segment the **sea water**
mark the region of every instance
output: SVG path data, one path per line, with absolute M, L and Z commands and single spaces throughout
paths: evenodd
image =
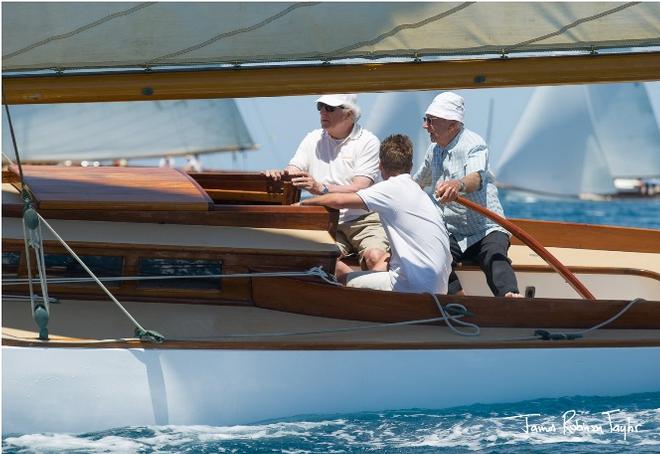
M 325 415 L 307 415 L 246 425 L 221 427 L 187 426 L 122 427 L 100 432 L 82 434 L 44 433 L 3 435 L 2 453 L 347 453 L 460 453 L 477 451 L 503 454 L 534 453 L 660 453 L 660 392 L 614 397 L 578 396 L 492 405 L 476 405 L 447 409 L 392 409 L 388 411 Z M 506 215 L 512 217 L 638 227 L 660 229 L 660 199 L 599 201 L 585 201 L 566 199 L 540 199 L 535 196 L 503 193 L 502 199 Z M 438 383 L 439 387 L 451 388 L 451 384 Z
M 374 452 L 397 453 L 464 453 L 475 451 L 506 454 L 529 453 L 660 453 L 660 393 L 646 393 L 621 397 L 571 397 L 492 405 L 474 405 L 443 410 L 413 409 L 329 415 L 311 415 L 239 426 L 214 427 L 208 426 L 169 426 L 127 427 L 86 434 L 31 434 L 6 436 L 3 440 L 3 453 L 274 453 L 365 453 Z

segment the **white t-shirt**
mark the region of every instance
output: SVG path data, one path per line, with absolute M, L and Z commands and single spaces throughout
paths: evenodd
M 440 213 L 433 201 L 412 179 L 410 174 L 401 174 L 357 192 L 369 209 L 378 213 L 391 245 L 390 272 L 393 291 L 417 293 L 428 292 L 447 294 L 448 280 L 451 269 L 451 257 L 448 234 Z
M 318 129 L 308 133 L 299 146 L 289 165 L 294 166 L 308 173 L 317 181 L 323 184 L 350 185 L 355 176 L 365 176 L 376 182 L 380 178 L 379 165 L 379 153 L 380 143 L 377 137 L 356 123 L 351 133 L 347 138 L 339 140 L 333 139 L 324 129 Z M 367 213 L 367 211 L 356 209 L 342 209 L 340 213 L 339 222 L 345 222 Z

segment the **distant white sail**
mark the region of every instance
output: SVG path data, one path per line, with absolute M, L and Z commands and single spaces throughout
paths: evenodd
M 617 193 L 613 180 L 618 177 L 642 178 L 660 175 L 660 133 L 644 86 L 639 84 L 619 84 L 615 85 L 542 87 L 536 89 L 495 169 L 497 181 L 504 186 L 556 195 L 577 196 L 584 194 L 608 195 Z
M 26 162 L 45 161 L 123 159 L 202 154 L 223 151 L 238 151 L 255 149 L 255 145 L 233 98 L 220 100 L 198 100 L 32 105 L 9 106 L 21 159 Z M 3 108 L 3 152 L 14 159 L 14 153 L 5 112 Z
M 644 84 L 634 83 L 632 84 L 599 84 L 588 86 L 590 109 L 593 124 L 612 175 L 616 178 L 648 178 L 660 176 L 660 131 Z
M 401 92 L 383 93 L 378 95 L 366 121 L 365 127 L 372 132 L 381 140 L 392 134 L 404 134 L 409 136 L 414 145 L 414 169 L 419 167 L 427 149 L 431 142 L 427 131 L 423 129 L 422 118 L 427 108 L 437 93 L 433 91 L 426 92 Z

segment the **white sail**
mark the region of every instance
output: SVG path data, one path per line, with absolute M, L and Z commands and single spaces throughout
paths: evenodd
M 365 127 L 372 132 L 381 140 L 392 134 L 404 134 L 409 136 L 414 145 L 414 168 L 417 168 L 423 159 L 426 151 L 431 142 L 427 131 L 423 129 L 422 120 L 425 111 L 437 92 L 401 92 L 383 93 L 378 95 L 370 111 Z
M 21 159 L 26 162 L 44 161 L 124 159 L 199 154 L 223 151 L 237 151 L 255 149 L 255 145 L 233 99 L 219 100 L 193 100 L 39 105 L 24 105 L 10 106 L 10 112 Z M 11 158 L 15 156 L 5 112 L 3 108 L 3 152 Z
M 597 84 L 588 86 L 590 109 L 594 128 L 600 140 L 600 144 L 613 178 L 651 178 L 660 176 L 660 130 L 644 84 L 635 83 L 633 84 Z
M 544 2 L 311 2 L 304 3 L 248 2 L 4 2 L 2 6 L 2 47 L 4 71 L 118 67 L 152 67 L 162 65 L 230 64 L 254 62 L 324 61 L 357 58 L 377 58 L 445 55 L 498 54 L 502 52 L 541 52 L 639 46 L 657 46 L 660 42 L 660 4 L 653 2 L 563 2 L 559 4 Z
M 639 84 L 617 85 L 542 87 L 536 89 L 495 169 L 497 180 L 501 185 L 531 191 L 557 195 L 576 196 L 583 194 L 609 195 L 618 193 L 613 183 L 616 177 L 646 177 L 660 174 L 660 135 L 644 86 Z

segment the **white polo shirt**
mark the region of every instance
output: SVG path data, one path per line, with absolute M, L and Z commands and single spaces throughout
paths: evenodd
M 376 136 L 356 123 L 350 135 L 340 140 L 333 139 L 324 129 L 318 129 L 308 133 L 299 146 L 289 165 L 294 166 L 308 173 L 317 181 L 323 184 L 350 185 L 355 176 L 365 176 L 375 182 L 380 180 L 379 163 L 379 154 L 380 142 Z M 340 213 L 339 222 L 345 222 L 367 213 L 367 211 L 356 209 L 341 209 Z
M 446 294 L 452 259 L 450 251 L 448 233 L 440 213 L 435 204 L 413 179 L 410 174 L 401 174 L 357 192 L 369 210 L 377 212 L 386 231 L 391 247 L 391 254 L 389 270 L 393 291 L 418 293 L 427 292 Z

